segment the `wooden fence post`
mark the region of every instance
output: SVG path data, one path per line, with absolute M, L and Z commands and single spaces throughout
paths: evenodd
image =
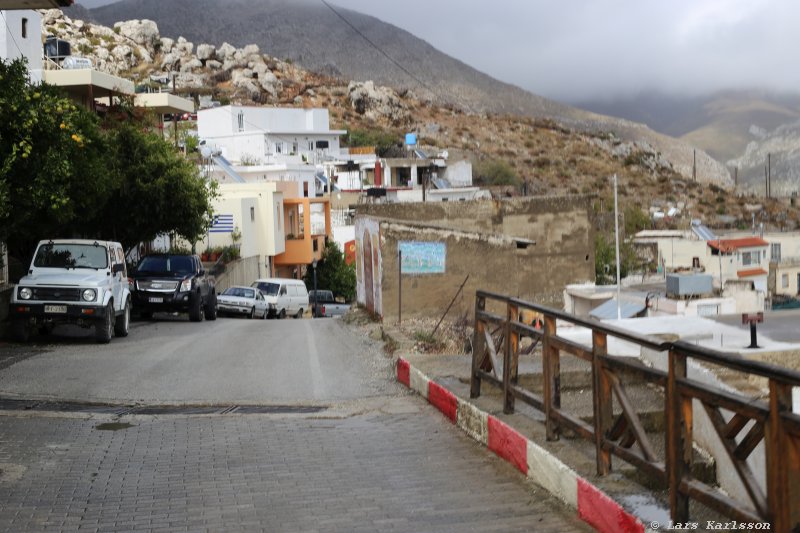
M 689 496 L 681 492 L 680 487 L 683 479 L 686 474 L 691 472 L 691 465 L 693 449 L 692 442 L 692 397 L 683 398 L 677 380 L 687 376 L 687 358 L 684 354 L 670 350 L 669 355 L 669 365 L 667 387 L 667 406 L 667 454 L 666 459 L 668 474 L 670 510 L 672 521 L 677 522 L 687 522 L 689 518 Z
M 558 440 L 560 433 L 558 423 L 553 412 L 560 409 L 560 358 L 559 350 L 552 346 L 551 338 L 556 335 L 556 320 L 553 316 L 545 315 L 544 321 L 543 360 L 544 391 L 544 402 L 546 422 L 546 440 Z
M 516 381 L 518 361 L 518 353 L 519 335 L 517 331 L 512 328 L 512 322 L 518 321 L 519 315 L 519 310 L 517 306 L 509 301 L 507 308 L 505 327 L 505 343 L 503 373 L 504 413 L 509 414 L 514 412 L 515 406 L 515 398 L 511 386 L 512 378 Z
M 769 416 L 765 424 L 765 444 L 766 466 L 767 501 L 772 529 L 776 531 L 792 531 L 794 526 L 800 522 L 800 510 L 796 502 L 792 503 L 792 484 L 796 491 L 800 478 L 800 462 L 797 438 L 788 435 L 783 424 L 782 413 L 792 413 L 792 387 L 772 379 L 769 382 Z
M 474 320 L 473 348 L 472 361 L 472 368 L 470 386 L 470 398 L 476 398 L 480 396 L 481 382 L 478 371 L 485 355 L 486 346 L 484 332 L 485 328 L 485 324 L 478 314 L 485 310 L 485 297 L 476 293 L 476 298 Z
M 597 474 L 601 476 L 609 474 L 611 467 L 611 453 L 603 448 L 603 441 L 612 424 L 613 413 L 612 408 L 612 385 L 605 373 L 601 358 L 607 355 L 607 334 L 593 330 L 592 336 L 593 342 L 593 359 L 592 364 L 594 403 L 594 420 Z

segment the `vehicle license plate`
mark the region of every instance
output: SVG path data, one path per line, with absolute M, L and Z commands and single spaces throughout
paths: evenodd
M 159 297 L 150 297 L 149 300 L 150 303 L 161 303 L 163 302 L 163 298 Z
M 67 306 L 65 305 L 45 305 L 44 308 L 45 313 L 66 313 L 67 311 Z

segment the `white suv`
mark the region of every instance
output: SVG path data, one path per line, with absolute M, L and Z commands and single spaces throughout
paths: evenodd
M 101 343 L 109 343 L 113 334 L 119 337 L 127 336 L 130 319 L 131 300 L 124 255 L 122 246 L 117 242 L 74 239 L 40 241 L 26 276 L 22 278 L 13 292 L 9 310 L 12 334 L 16 340 L 23 342 L 28 340 L 32 327 L 38 327 L 39 333 L 46 334 L 58 323 L 71 323 L 86 327 L 95 327 L 95 339 Z

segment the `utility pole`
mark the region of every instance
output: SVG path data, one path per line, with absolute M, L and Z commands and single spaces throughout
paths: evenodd
M 178 123 L 177 125 L 179 115 L 174 113 L 173 114 L 173 127 L 175 148 L 178 149 Z M 176 86 L 176 82 L 177 74 L 173 74 L 172 81 L 172 93 L 175 94 Z
M 620 267 L 620 256 L 619 233 L 618 197 L 617 190 L 617 175 L 615 174 L 613 178 L 614 188 L 614 207 L 615 229 L 615 241 L 616 263 L 617 300 L 617 320 L 621 319 L 621 290 Z
M 768 153 L 768 160 L 767 167 L 768 171 L 767 175 L 768 191 L 768 198 L 771 197 L 771 153 Z

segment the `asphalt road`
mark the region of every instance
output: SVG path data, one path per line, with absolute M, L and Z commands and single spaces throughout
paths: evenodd
M 0 372 L 0 396 L 92 402 L 225 404 L 240 403 L 326 403 L 372 396 L 383 392 L 390 366 L 388 358 L 373 356 L 379 349 L 375 344 L 348 331 L 340 319 L 258 320 L 226 318 L 198 323 L 189 322 L 185 316 L 160 315 L 158 321 L 132 322 L 129 337 L 115 338 L 107 345 L 95 344 L 90 331 L 62 325 L 49 337 L 38 337 L 31 346 L 10 344 L 0 345 L 0 351 L 35 353 Z

